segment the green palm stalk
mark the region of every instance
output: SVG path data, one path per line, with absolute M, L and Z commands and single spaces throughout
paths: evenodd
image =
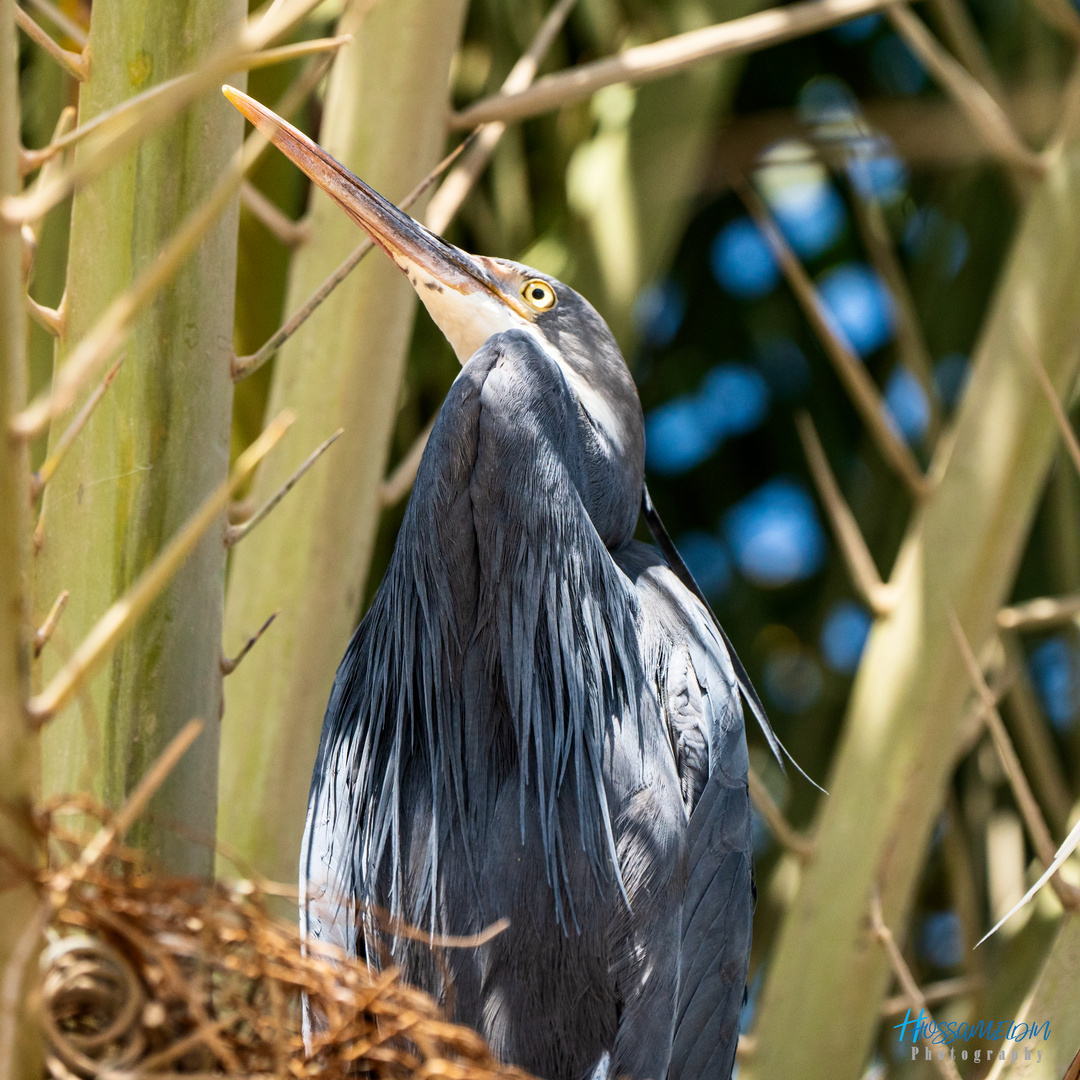
M 24 708 L 29 685 L 29 615 L 26 602 L 28 541 L 28 470 L 25 446 L 7 437 L 8 420 L 26 401 L 25 315 L 22 300 L 22 246 L 19 229 L 0 224 L 0 498 L 0 660 L 0 974 L 0 1073 L 18 1080 L 41 1074 L 33 1036 L 20 989 L 20 980 L 9 986 L 7 972 L 17 973 L 17 965 L 8 965 L 20 950 L 32 921 L 36 900 L 27 882 L 20 883 L 6 855 L 27 863 L 33 859 L 32 836 L 25 822 L 32 791 L 36 749 Z M 17 193 L 18 104 L 13 15 L 10 4 L 0 8 L 0 196 Z
M 196 252 L 137 320 L 117 376 L 44 492 L 36 589 L 37 607 L 45 611 L 62 589 L 71 591 L 70 605 L 45 659 L 46 678 L 227 474 L 232 397 L 230 362 L 238 211 L 236 200 L 208 232 Z M 153 806 L 162 819 L 180 819 L 190 834 L 213 839 L 216 804 L 217 728 L 222 706 L 220 656 L 225 560 L 224 522 L 201 541 L 189 561 L 78 702 L 49 725 L 44 736 L 44 794 L 91 790 L 107 804 L 118 805 L 180 727 L 194 716 L 204 717 L 209 728 L 167 781 Z M 67 315 L 56 358 L 59 365 L 114 298 L 145 270 L 186 216 L 204 200 L 239 148 L 243 125 L 218 95 L 209 95 L 128 152 L 74 197 L 67 281 Z M 147 88 L 188 70 L 237 31 L 247 10 L 243 0 L 175 5 L 142 0 L 102 0 L 94 5 L 90 38 L 92 69 L 80 92 L 80 124 Z M 133 838 L 173 870 L 204 874 L 212 868 L 211 851 L 161 824 L 141 823 Z M 81 401 L 53 422 L 48 443 L 53 450 Z
M 260 471 L 253 492 L 259 504 L 280 487 L 308 451 L 341 426 L 345 431 L 329 458 L 305 477 L 305 486 L 235 549 L 228 592 L 225 639 L 229 649 L 251 636 L 274 610 L 282 611 L 273 628 L 227 681 L 220 779 L 220 838 L 262 872 L 288 880 L 294 876 L 311 772 L 329 686 L 357 618 L 379 517 L 378 495 L 396 417 L 406 352 L 416 305 L 413 290 L 387 259 L 371 258 L 349 277 L 278 355 L 269 402 L 270 415 L 290 406 L 298 416 L 289 451 Z M 356 31 L 356 41 L 338 55 L 331 75 L 320 139 L 333 155 L 391 198 L 402 198 L 438 159 L 445 137 L 449 64 L 461 34 L 464 0 L 400 0 L 373 8 Z M 318 192 L 312 199 L 309 242 L 296 254 L 285 309 L 293 312 L 362 238 L 327 197 Z
M 1072 240 L 1080 229 L 1080 147 L 1057 155 L 1029 202 L 977 348 L 973 373 L 952 433 L 942 441 L 931 474 L 937 485 L 916 515 L 899 554 L 892 583 L 898 591 L 895 606 L 873 629 L 850 699 L 845 729 L 833 764 L 817 830 L 816 849 L 774 947 L 756 1029 L 758 1050 L 742 1075 L 753 1077 L 798 1076 L 803 1080 L 860 1075 L 880 1019 L 880 1004 L 891 978 L 887 956 L 871 932 L 867 910 L 878 888 L 886 925 L 904 927 L 959 748 L 964 705 L 972 687 L 950 625 L 952 609 L 975 648 L 995 632 L 997 611 L 1008 595 L 1058 440 L 1058 430 L 1026 352 L 1037 354 L 1059 395 L 1069 395 L 1080 361 L 1080 251 Z

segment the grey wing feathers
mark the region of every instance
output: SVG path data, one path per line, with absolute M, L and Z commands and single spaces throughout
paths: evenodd
M 733 1065 L 750 948 L 752 915 L 752 859 L 747 748 L 737 679 L 730 656 L 708 613 L 652 549 L 636 544 L 618 560 L 640 591 L 642 612 L 642 640 L 646 672 L 654 679 L 683 787 L 689 818 L 687 829 L 688 873 L 683 905 L 679 992 L 668 1080 L 713 1080 L 728 1077 Z
M 332 752 L 332 730 L 324 725 L 314 772 L 319 781 L 312 784 L 301 850 L 299 882 L 300 896 L 299 910 L 301 938 L 308 950 L 329 945 L 329 954 L 355 955 L 358 937 L 357 908 L 354 898 L 354 883 L 349 872 L 352 865 L 351 850 L 355 843 L 352 826 L 353 816 L 349 811 L 352 794 L 347 771 L 340 767 Z M 351 642 L 336 678 L 327 711 L 331 715 L 337 715 L 344 709 L 342 700 L 349 692 L 350 657 L 361 646 L 358 634 Z
M 734 672 L 736 682 L 782 771 L 785 756 L 809 783 L 823 793 L 828 794 L 816 781 L 809 777 L 778 738 L 769 721 L 763 705 L 744 667 L 724 629 L 712 613 L 707 601 L 672 541 L 656 511 L 646 485 L 643 489 L 642 502 L 642 511 L 649 529 L 675 576 L 700 603 L 702 608 L 709 614 L 712 623 L 718 633 Z
M 752 893 L 749 842 L 749 798 L 746 790 L 722 783 L 709 783 L 690 821 L 688 836 L 689 872 L 684 904 L 680 983 L 674 1042 L 668 1076 L 670 1080 L 729 1077 L 734 1062 L 751 940 Z

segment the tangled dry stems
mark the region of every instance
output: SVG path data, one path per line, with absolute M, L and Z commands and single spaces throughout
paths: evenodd
M 35 875 L 44 905 L 51 904 L 37 1004 L 49 1045 L 47 1065 L 54 1080 L 127 1080 L 148 1075 L 191 1074 L 331 1078 L 357 1075 L 395 1080 L 530 1080 L 523 1071 L 500 1064 L 477 1032 L 449 1022 L 438 1001 L 403 982 L 394 968 L 379 972 L 362 963 L 305 955 L 296 927 L 272 914 L 267 903 L 276 888 L 250 879 L 212 884 L 155 873 L 141 854 L 114 843 L 81 878 L 69 875 L 83 846 L 54 812 L 39 815 L 46 867 Z M 325 1030 L 313 1034 L 309 1053 L 301 1033 L 302 994 L 325 1019 Z

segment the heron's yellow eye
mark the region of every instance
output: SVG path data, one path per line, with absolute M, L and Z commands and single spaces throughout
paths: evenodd
M 554 307 L 557 299 L 554 291 L 548 283 L 540 279 L 532 279 L 526 283 L 522 289 L 522 295 L 529 305 L 536 310 L 541 312 L 549 310 Z

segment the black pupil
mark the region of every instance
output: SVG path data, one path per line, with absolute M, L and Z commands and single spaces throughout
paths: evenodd
M 534 300 L 540 301 L 544 299 L 544 291 L 539 287 L 534 287 L 532 294 Z

